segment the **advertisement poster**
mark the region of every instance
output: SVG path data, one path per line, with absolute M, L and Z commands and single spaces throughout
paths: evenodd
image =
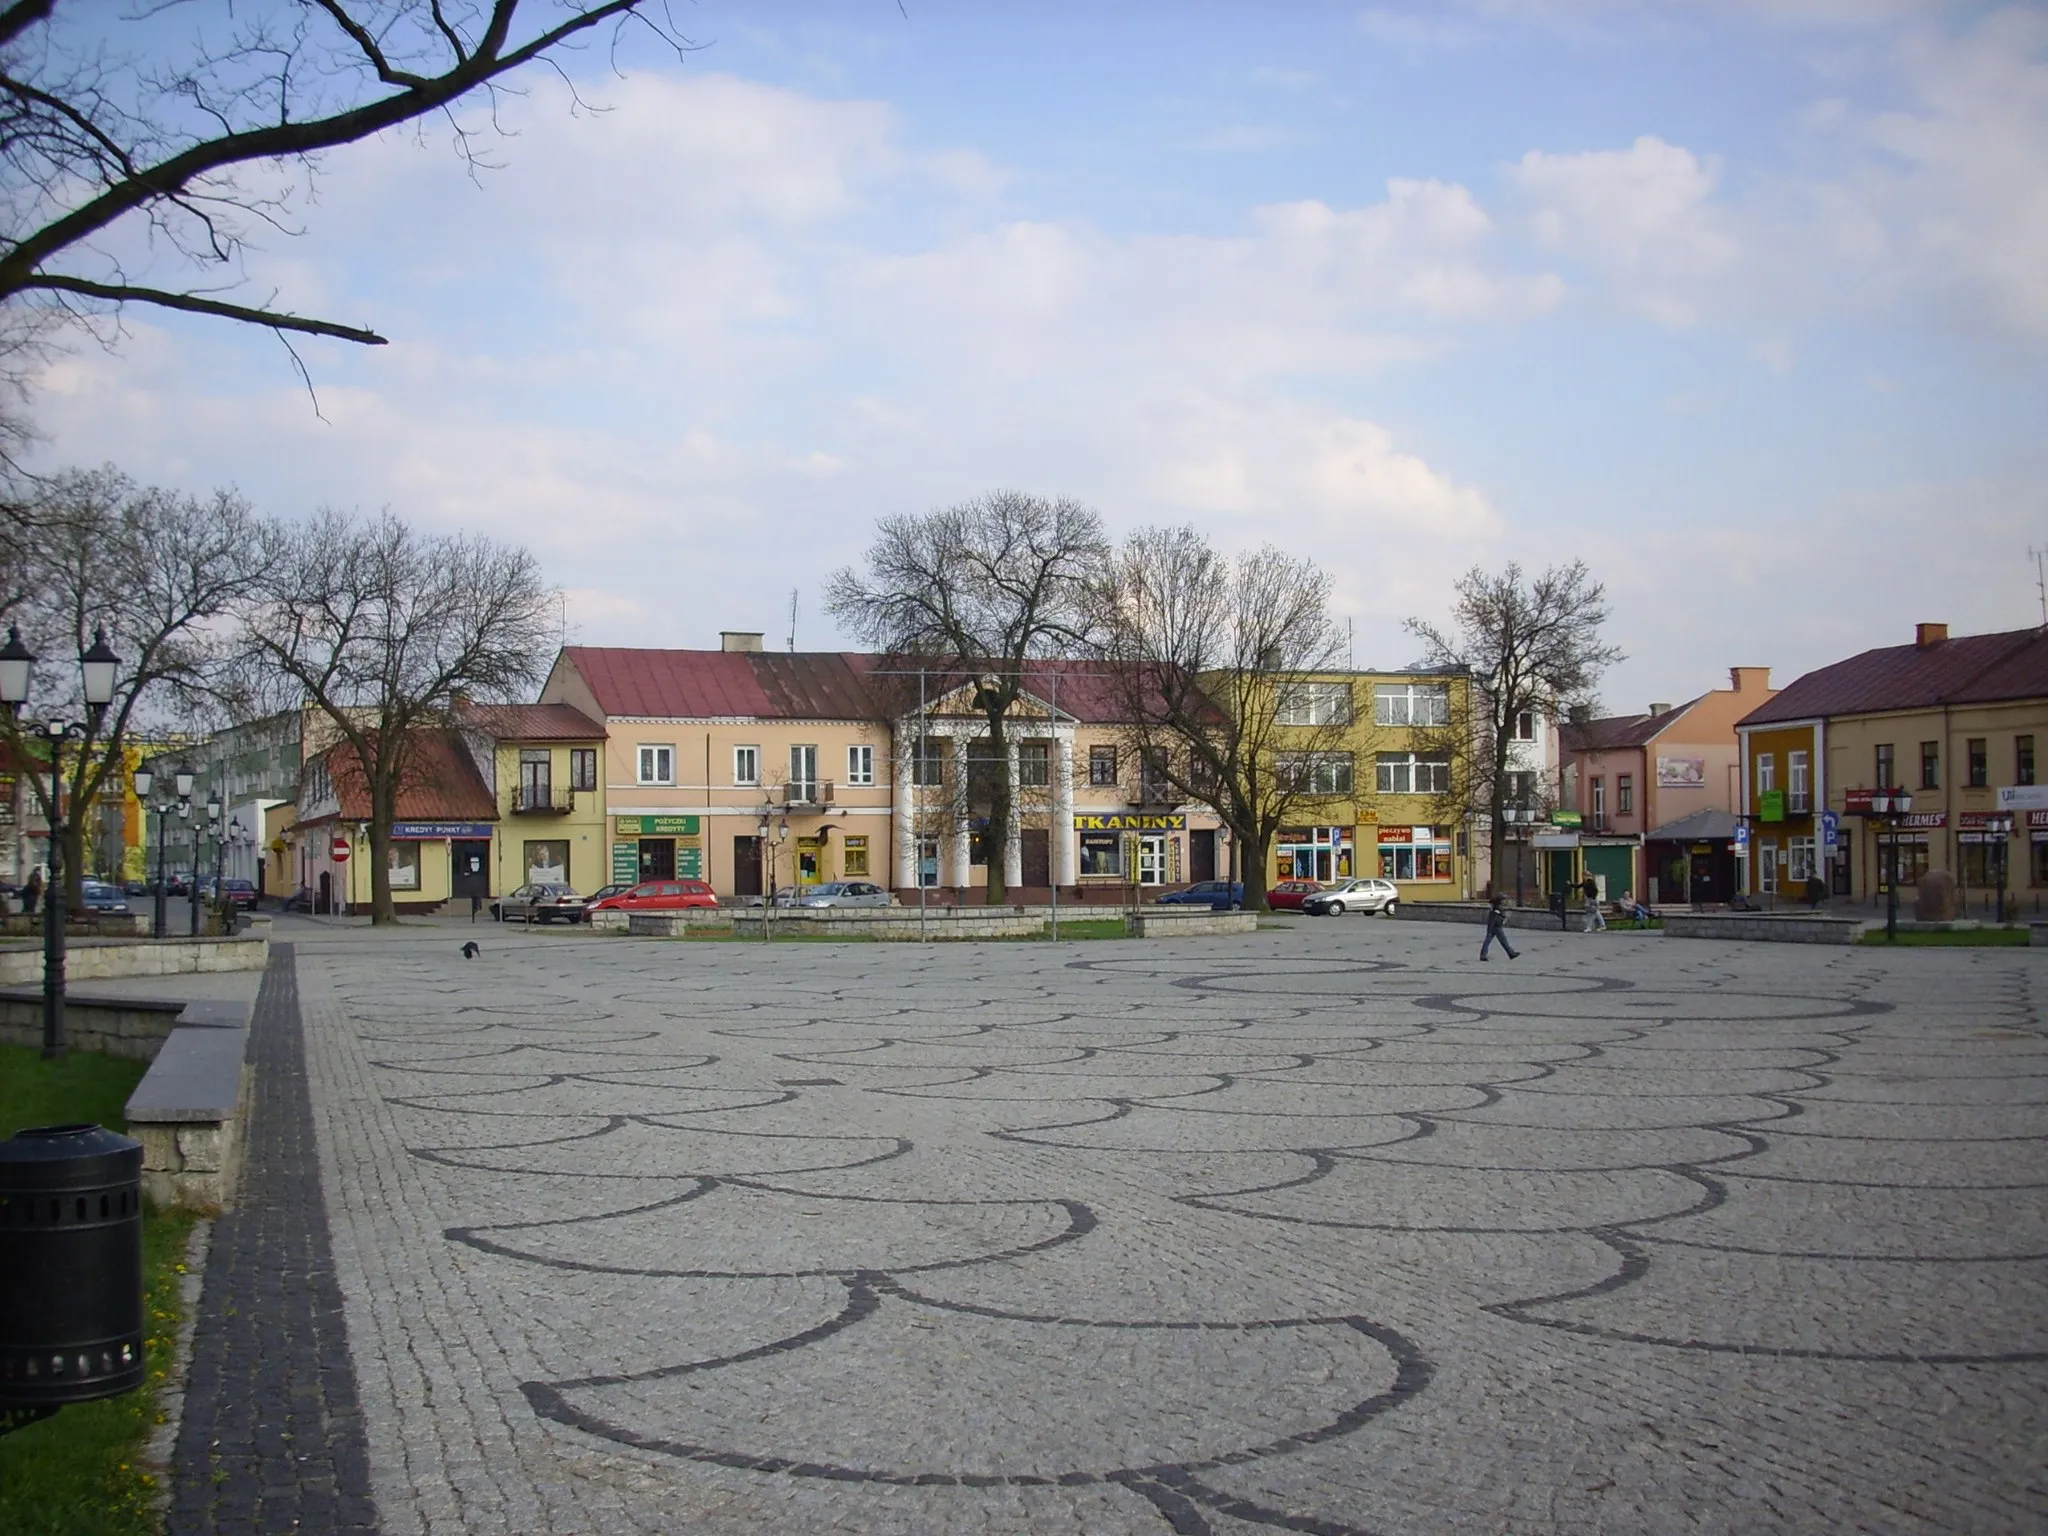
M 1706 780 L 1706 759 L 1694 757 L 1661 757 L 1657 758 L 1657 784 L 1663 788 L 1704 788 Z

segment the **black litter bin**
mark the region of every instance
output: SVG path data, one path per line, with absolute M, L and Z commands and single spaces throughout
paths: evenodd
M 117 1395 L 143 1384 L 144 1374 L 141 1143 L 94 1124 L 25 1129 L 0 1145 L 0 1408 L 48 1408 Z
M 1569 929 L 1566 894 L 1562 891 L 1556 891 L 1551 894 L 1549 901 L 1550 910 L 1559 920 L 1561 929 Z

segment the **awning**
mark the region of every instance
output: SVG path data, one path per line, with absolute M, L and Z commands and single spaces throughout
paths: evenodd
M 1699 811 L 1646 833 L 1645 842 L 1673 842 L 1684 843 L 1734 840 L 1742 819 L 1730 812 L 1711 809 Z

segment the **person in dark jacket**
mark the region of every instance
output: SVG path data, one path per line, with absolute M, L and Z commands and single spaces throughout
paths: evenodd
M 44 890 L 44 880 L 42 870 L 38 867 L 32 871 L 20 894 L 24 915 L 32 917 L 36 914 L 39 902 Z
M 1503 896 L 1496 896 L 1491 899 L 1486 919 L 1486 930 L 1480 957 L 1482 961 L 1488 960 L 1490 947 L 1497 941 L 1511 959 L 1518 957 L 1518 953 L 1509 942 L 1506 935 L 1506 919 Z

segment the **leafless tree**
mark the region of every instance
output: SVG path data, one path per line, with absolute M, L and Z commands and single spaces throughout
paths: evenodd
M 1319 567 L 1270 547 L 1232 557 L 1224 555 L 1190 526 L 1141 530 L 1129 538 L 1094 587 L 1108 670 L 1114 673 L 1127 735 L 1143 771 L 1162 777 L 1181 797 L 1211 806 L 1231 833 L 1248 908 L 1265 908 L 1265 872 L 1276 832 L 1319 801 L 1351 798 L 1349 785 L 1323 775 L 1349 745 L 1354 725 L 1348 704 L 1320 706 L 1338 695 L 1314 692 L 1316 676 L 1339 666 L 1345 639 L 1329 614 L 1330 579 Z
M 28 526 L 10 541 L 15 580 L 1 615 L 40 656 L 33 695 L 22 719 L 0 722 L 8 753 L 17 764 L 48 763 L 49 743 L 34 739 L 26 721 L 89 722 L 77 658 L 101 633 L 122 662 L 113 699 L 95 732 L 65 750 L 64 795 L 66 819 L 60 854 L 68 894 L 75 907 L 83 874 L 87 817 L 77 813 L 103 795 L 124 794 L 125 746 L 140 731 L 201 718 L 220 707 L 230 658 L 222 623 L 232 604 L 262 574 L 264 557 L 258 523 L 239 494 L 224 490 L 202 498 L 139 486 L 112 467 L 56 474 L 43 487 Z M 28 775 L 45 818 L 52 812 L 47 771 Z
M 1072 499 L 1049 500 L 1013 491 L 1000 491 L 952 507 L 882 520 L 862 572 L 844 568 L 829 578 L 826 607 L 847 630 L 892 656 L 895 667 L 931 662 L 935 671 L 973 679 L 973 707 L 989 724 L 975 778 L 988 786 L 990 836 L 987 900 L 999 904 L 1018 875 L 994 849 L 1005 846 L 1016 800 L 1008 762 L 1007 715 L 1021 693 L 1026 659 L 1076 650 L 1091 641 L 1087 583 L 1108 553 L 1099 513 Z
M 1411 617 L 1404 626 L 1423 643 L 1428 664 L 1469 668 L 1473 681 L 1466 707 L 1441 728 L 1433 745 L 1452 758 L 1451 782 L 1464 803 L 1443 808 L 1447 815 L 1484 814 L 1488 825 L 1494 889 L 1501 887 L 1503 809 L 1512 800 L 1510 775 L 1514 770 L 1517 721 L 1526 713 L 1555 721 L 1573 704 L 1592 701 L 1601 673 L 1625 654 L 1601 639 L 1600 629 L 1610 616 L 1603 585 L 1594 580 L 1583 561 L 1575 560 L 1530 578 L 1516 562 L 1493 574 L 1475 565 L 1458 580 L 1450 630 Z
M 222 283 L 142 281 L 118 251 L 145 248 L 182 269 L 219 273 L 232 285 L 249 233 L 258 226 L 294 233 L 322 153 L 440 114 L 472 167 L 485 165 L 484 146 L 452 109 L 474 95 L 494 101 L 510 75 L 598 32 L 637 21 L 680 50 L 660 0 L 283 0 L 232 6 L 208 0 L 158 0 L 121 7 L 14 0 L 0 6 L 0 305 L 43 304 L 82 320 L 138 303 L 373 345 L 385 339 L 366 327 L 220 297 Z
M 399 793 L 407 784 L 412 748 L 418 731 L 453 726 L 458 693 L 484 700 L 506 700 L 537 685 L 548 653 L 554 600 L 531 553 L 474 536 L 424 537 L 389 512 L 371 520 L 329 511 L 304 524 L 272 526 L 266 538 L 266 578 L 239 607 L 238 641 L 249 681 L 248 706 L 301 701 L 318 712 L 355 757 L 369 796 L 373 924 L 394 921 L 388 854 Z

